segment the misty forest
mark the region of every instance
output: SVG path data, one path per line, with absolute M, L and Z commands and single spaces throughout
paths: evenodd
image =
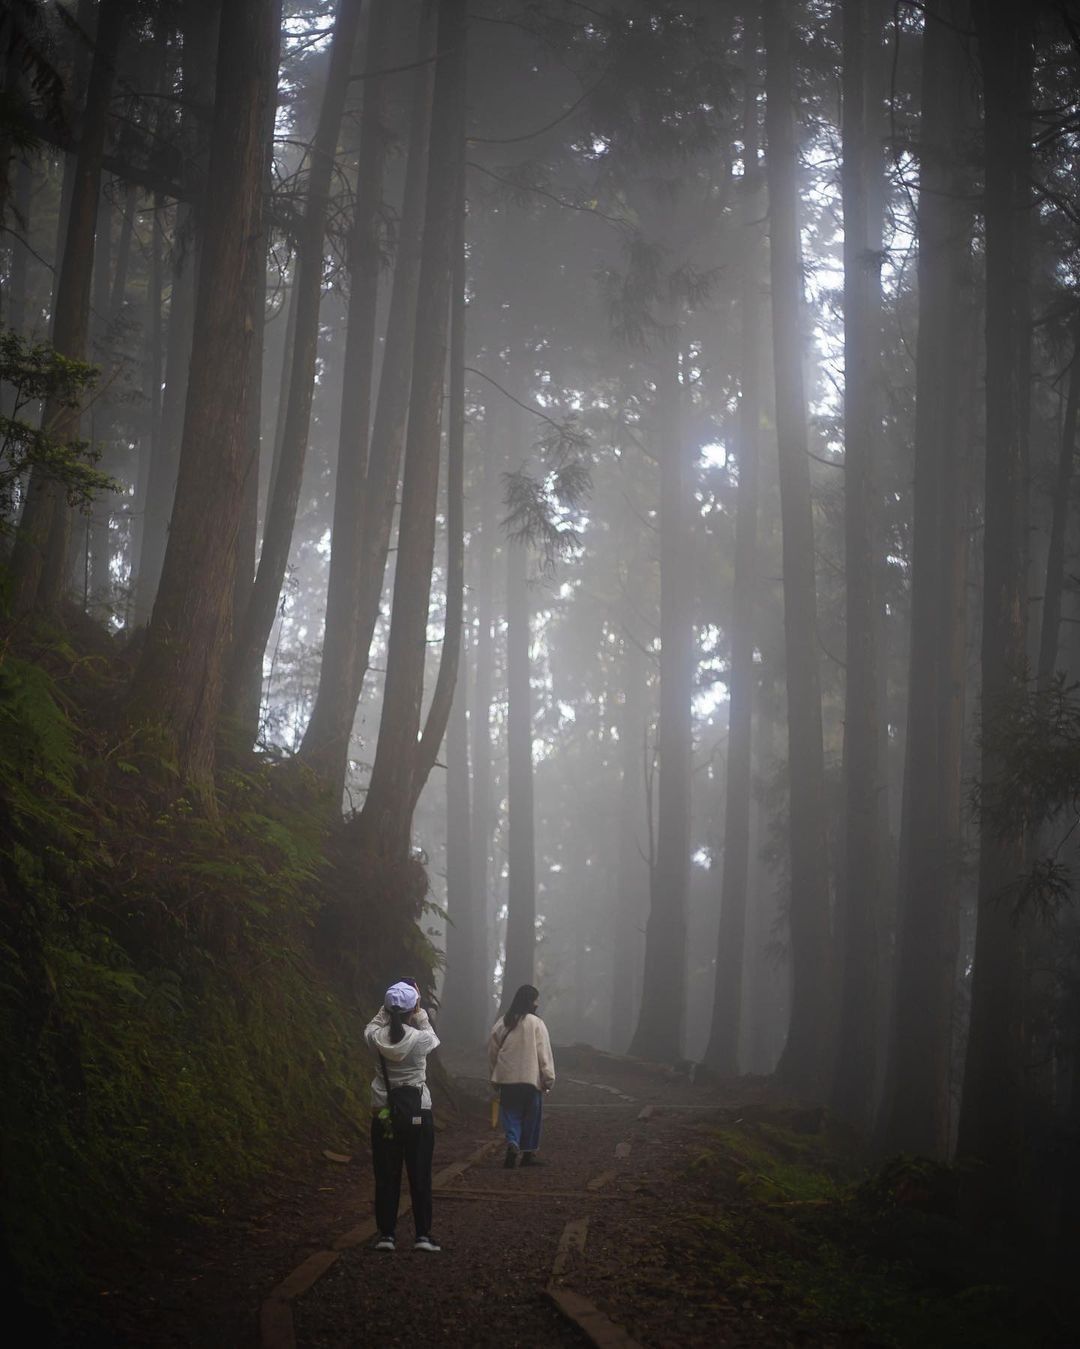
M 0 5 L 0 1272 L 33 1343 L 164 1345 L 1062 1345 L 1075 1342 L 1080 1173 L 1080 477 L 1080 4 L 1063 0 L 4 0 Z M 371 1254 L 373 1059 L 363 1028 L 406 975 L 442 1040 L 427 1069 L 435 1117 L 435 1254 Z M 517 989 L 532 984 L 555 1051 L 540 1173 L 504 1176 L 484 1046 Z

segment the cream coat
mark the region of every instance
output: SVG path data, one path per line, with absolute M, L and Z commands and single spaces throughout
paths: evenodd
M 543 1021 L 536 1014 L 529 1013 L 507 1034 L 502 1017 L 492 1028 L 488 1049 L 490 1080 L 496 1084 L 529 1083 L 544 1091 L 549 1090 L 555 1082 L 554 1063 L 548 1031 Z

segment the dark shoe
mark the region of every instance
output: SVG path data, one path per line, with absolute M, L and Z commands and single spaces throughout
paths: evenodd
M 390 1234 L 381 1234 L 374 1245 L 374 1250 L 392 1252 L 396 1250 L 395 1237 Z
M 416 1238 L 413 1249 L 431 1252 L 437 1252 L 441 1251 L 441 1246 L 429 1235 L 423 1235 Z
M 537 1157 L 535 1153 L 526 1151 L 522 1153 L 521 1160 L 521 1166 L 542 1166 L 547 1163 Z
M 503 1165 L 505 1169 L 514 1169 L 517 1164 L 519 1154 L 519 1150 L 516 1145 L 510 1144 L 507 1148 Z

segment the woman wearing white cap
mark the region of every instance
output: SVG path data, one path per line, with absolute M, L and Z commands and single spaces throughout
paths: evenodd
M 431 1235 L 434 1132 L 431 1097 L 426 1082 L 426 1058 L 440 1043 L 420 1003 L 419 989 L 412 981 L 401 980 L 386 991 L 384 1005 L 365 1029 L 365 1042 L 379 1060 L 379 1068 L 371 1084 L 372 1111 L 371 1138 L 375 1184 L 375 1215 L 379 1233 L 375 1246 L 376 1250 L 394 1251 L 403 1162 L 408 1176 L 416 1236 L 414 1246 L 418 1250 L 438 1252 L 440 1248 Z

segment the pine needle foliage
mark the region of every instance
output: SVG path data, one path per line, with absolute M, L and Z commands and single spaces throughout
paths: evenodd
M 1017 921 L 1028 910 L 1045 923 L 1054 924 L 1062 910 L 1075 901 L 1074 863 L 1068 846 L 1076 842 L 1076 828 L 1080 821 L 1080 685 L 1059 674 L 1046 688 L 1022 687 L 993 707 L 983 707 L 982 738 L 1000 767 L 995 782 L 972 784 L 973 807 L 990 828 L 1017 829 L 1032 837 L 1042 830 L 1044 841 L 1057 834 L 1049 848 L 1032 858 L 1028 869 L 1006 895 Z
M 536 466 L 528 465 L 503 475 L 506 510 L 503 526 L 510 539 L 538 550 L 544 572 L 551 574 L 559 560 L 573 554 L 580 548 L 581 540 L 576 523 L 587 502 L 592 486 L 592 476 L 589 455 L 590 439 L 578 426 L 576 417 L 571 415 L 560 422 L 550 421 L 536 445 Z
M 0 413 L 0 536 L 11 532 L 14 509 L 20 486 L 34 470 L 64 487 L 70 506 L 87 509 L 96 496 L 115 487 L 114 481 L 94 467 L 100 454 L 88 441 L 57 438 L 51 425 L 34 425 L 29 416 L 38 404 L 47 403 L 60 410 L 79 409 L 99 375 L 94 366 L 62 356 L 47 344 L 29 342 L 9 329 L 0 329 L 0 381 L 7 386 L 11 412 Z

